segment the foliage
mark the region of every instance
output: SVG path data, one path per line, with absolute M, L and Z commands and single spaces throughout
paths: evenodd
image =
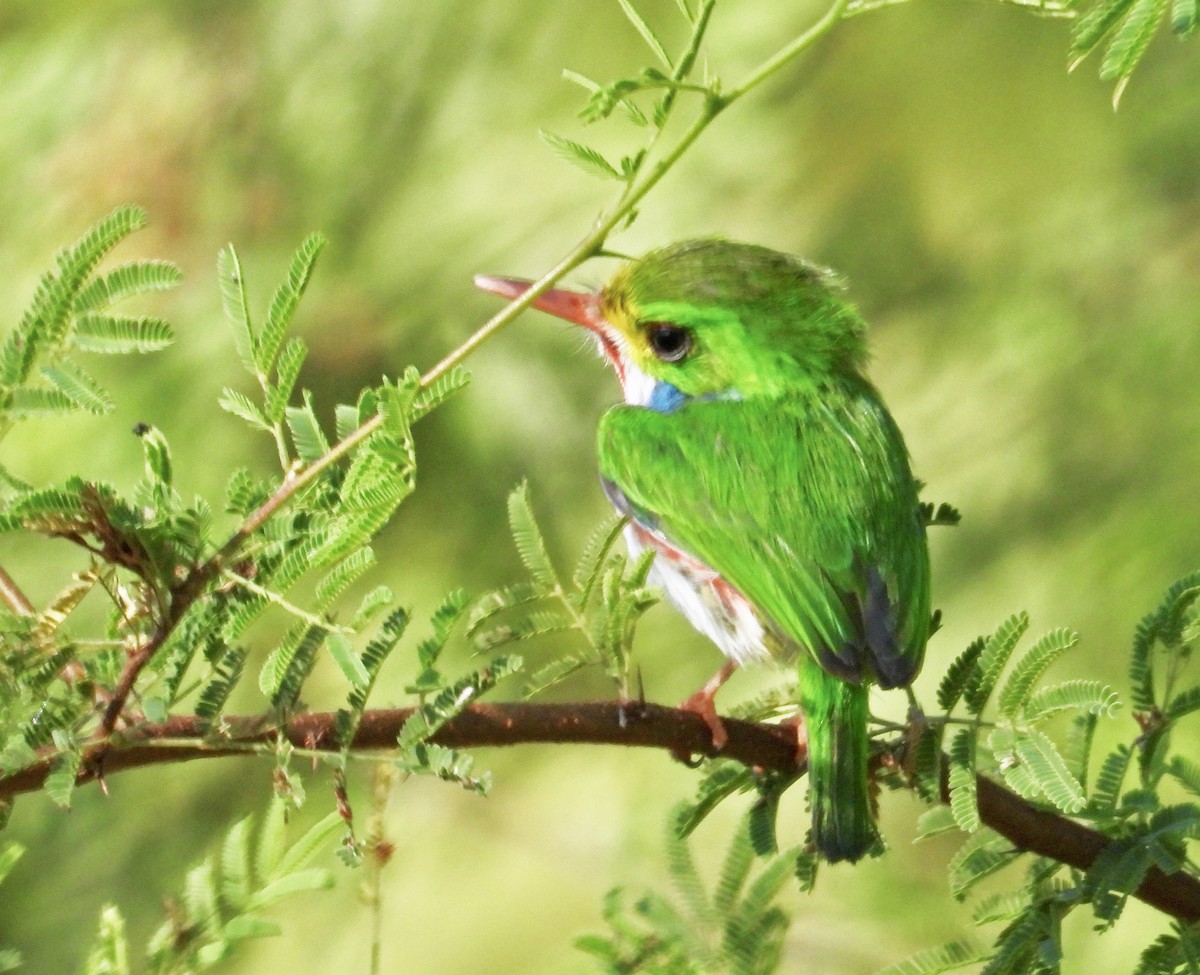
M 755 852 L 747 822 L 734 835 L 712 889 L 707 891 L 686 839 L 672 831 L 667 838 L 667 856 L 675 899 L 649 890 L 630 902 L 624 889 L 613 889 L 604 900 L 603 917 L 610 930 L 605 935 L 586 935 L 576 939 L 575 946 L 595 958 L 602 971 L 615 975 L 636 971 L 668 975 L 765 975 L 777 969 L 790 918 L 775 902 L 791 878 L 800 850 L 792 850 L 755 869 Z
M 288 847 L 286 843 L 287 803 L 278 797 L 271 804 L 255 838 L 253 816 L 238 821 L 228 832 L 219 851 L 189 870 L 181 896 L 168 902 L 167 916 L 146 945 L 147 972 L 157 975 L 183 975 L 215 968 L 245 941 L 281 935 L 282 927 L 262 913 L 277 902 L 305 892 L 332 887 L 335 878 L 330 870 L 309 865 L 343 826 L 337 813 L 330 813 Z M 102 910 L 96 939 L 83 969 L 84 975 L 129 975 L 133 970 L 124 918 L 116 906 L 110 904 Z
M 558 683 L 587 666 L 600 666 L 615 681 L 621 698 L 630 698 L 632 640 L 638 620 L 658 599 L 647 583 L 653 553 L 647 552 L 631 563 L 623 554 L 612 550 L 625 526 L 625 519 L 611 519 L 594 528 L 572 573 L 570 585 L 564 584 L 548 553 L 546 542 L 533 514 L 527 485 L 522 484 L 508 496 L 509 527 L 530 579 L 486 594 L 473 608 L 466 627 L 479 652 L 490 652 L 519 641 L 565 631 L 576 631 L 583 639 L 583 649 L 569 653 L 560 653 L 530 675 L 524 692 L 528 698 Z

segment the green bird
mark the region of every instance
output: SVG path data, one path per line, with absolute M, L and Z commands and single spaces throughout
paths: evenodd
M 534 306 L 590 329 L 621 382 L 625 403 L 604 413 L 597 436 L 602 486 L 618 511 L 630 518 L 626 534 L 631 553 L 656 550 L 652 578 L 695 628 L 712 640 L 727 658 L 726 666 L 684 705 L 705 715 L 719 748 L 726 736 L 712 702 L 716 691 L 738 665 L 774 657 L 795 658 L 807 751 L 813 847 L 828 861 L 859 860 L 878 842 L 868 791 L 868 688 L 908 686 L 920 668 L 930 629 L 930 571 L 925 528 L 902 434 L 866 374 L 865 324 L 829 271 L 763 247 L 712 238 L 668 245 L 626 265 L 596 295 L 551 289 Z M 525 280 L 480 276 L 475 282 L 483 289 L 513 299 L 529 287 Z

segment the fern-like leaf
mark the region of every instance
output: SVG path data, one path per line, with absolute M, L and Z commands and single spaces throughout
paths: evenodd
M 633 5 L 632 0 L 617 0 L 624 14 L 640 35 L 646 44 L 659 60 L 668 70 L 672 70 L 673 66 L 671 60 L 667 54 L 663 45 L 653 30 Z
M 1114 108 L 1118 105 L 1125 87 L 1133 71 L 1143 56 L 1166 11 L 1168 0 L 1135 0 L 1131 8 L 1115 31 L 1101 64 L 1100 77 L 1105 80 L 1117 80 L 1113 98 Z
M 438 407 L 456 393 L 466 387 L 470 381 L 470 374 L 463 366 L 456 366 L 449 372 L 441 376 L 429 386 L 421 389 L 414 398 L 410 413 L 410 422 L 414 423 Z
M 522 561 L 535 582 L 547 592 L 559 588 L 558 577 L 550 559 L 545 542 L 532 510 L 527 482 L 522 482 L 508 497 L 508 514 L 511 533 Z
M 1021 612 L 1004 621 L 985 642 L 979 661 L 979 667 L 974 678 L 967 683 L 964 693 L 969 712 L 976 715 L 982 713 L 1009 658 L 1017 643 L 1029 626 L 1028 613 Z
M 41 374 L 51 385 L 85 411 L 98 415 L 111 412 L 114 407 L 111 397 L 100 386 L 96 380 L 80 367 L 69 360 L 59 360 L 56 364 L 41 367 Z
M 587 173 L 605 178 L 621 180 L 622 175 L 598 150 L 545 130 L 540 130 L 539 134 L 545 142 L 563 158 Z
M 307 347 L 302 340 L 295 338 L 288 341 L 276 361 L 276 379 L 267 389 L 264 399 L 264 412 L 271 423 L 275 425 L 284 419 L 285 411 L 295 388 L 299 373 L 307 355 Z
M 1061 710 L 1078 709 L 1104 717 L 1112 717 L 1120 707 L 1119 695 L 1114 689 L 1098 681 L 1078 679 L 1073 679 L 1041 689 L 1028 698 L 1024 711 L 1024 718 L 1029 724 L 1034 724 Z
M 239 257 L 231 244 L 221 250 L 218 257 L 218 275 L 224 313 L 234 335 L 236 349 L 243 364 L 250 373 L 257 376 L 257 340 L 252 323 L 244 278 Z
M 877 971 L 874 975 L 939 975 L 946 972 L 956 971 L 984 960 L 988 955 L 979 946 L 970 941 L 962 940 L 949 942 L 932 948 L 924 949 L 902 960 Z
M 1078 643 L 1078 633 L 1059 628 L 1041 637 L 1016 663 L 1000 690 L 997 703 L 1001 714 L 1008 718 L 1015 718 L 1027 701 L 1033 687 L 1053 662 L 1059 657 Z
M 78 316 L 104 309 L 127 297 L 150 291 L 166 290 L 174 287 L 182 281 L 182 272 L 174 263 L 161 260 L 145 260 L 128 263 L 117 267 L 106 275 L 92 279 L 77 292 L 73 304 L 73 311 Z
M 315 233 L 305 239 L 293 257 L 286 279 L 275 292 L 255 348 L 255 365 L 262 375 L 268 375 L 275 364 L 275 359 L 299 301 L 307 287 L 316 261 L 327 242 L 323 235 Z
M 1009 864 L 1018 854 L 1004 838 L 988 829 L 984 828 L 972 833 L 951 859 L 948 869 L 951 894 L 956 900 L 962 901 L 973 887 L 981 881 Z
M 958 702 L 969 684 L 977 678 L 978 666 L 986 642 L 984 637 L 979 637 L 973 641 L 949 666 L 940 683 L 937 692 L 937 700 L 940 707 L 947 712 L 951 711 Z
M 979 829 L 981 822 L 978 810 L 975 775 L 975 731 L 970 728 L 962 728 L 956 732 L 951 744 L 949 771 L 950 805 L 955 821 L 964 832 L 972 833 Z
M 1035 729 L 1018 732 L 1015 745 L 1016 754 L 1029 770 L 1048 800 L 1065 813 L 1070 814 L 1080 811 L 1086 803 L 1079 783 L 1070 770 L 1053 742 L 1043 733 Z
M 169 323 L 162 319 L 154 318 L 89 314 L 80 317 L 77 321 L 73 339 L 74 345 L 84 351 L 106 354 L 148 353 L 161 350 L 174 342 L 174 332 Z
M 303 405 L 299 407 L 287 407 L 285 413 L 288 427 L 291 432 L 298 456 L 304 463 L 311 463 L 329 451 L 329 444 L 316 417 L 311 393 L 306 389 L 303 394 Z

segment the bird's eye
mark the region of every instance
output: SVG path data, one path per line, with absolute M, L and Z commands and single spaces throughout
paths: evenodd
M 647 336 L 651 349 L 659 360 L 666 362 L 679 362 L 689 354 L 692 348 L 692 336 L 688 330 L 679 326 L 667 323 L 653 322 L 646 325 Z

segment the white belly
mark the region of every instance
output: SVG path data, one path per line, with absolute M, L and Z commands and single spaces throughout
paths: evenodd
M 662 588 L 667 598 L 699 632 L 711 639 L 725 656 L 739 665 L 768 659 L 770 655 L 764 643 L 764 630 L 751 605 L 742 594 L 720 577 L 714 570 L 675 547 L 659 534 L 632 522 L 624 531 L 631 558 L 637 558 L 648 546 L 657 552 L 649 577 L 651 583 Z

